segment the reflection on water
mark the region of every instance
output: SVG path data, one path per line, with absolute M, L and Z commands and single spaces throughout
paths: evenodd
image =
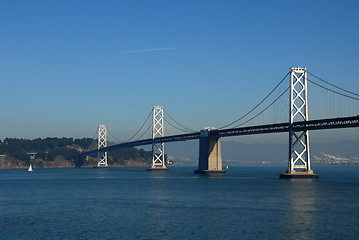
M 165 190 L 165 173 L 161 172 L 151 172 L 150 174 L 149 185 L 147 189 L 147 194 L 146 198 L 148 202 L 145 206 L 146 206 L 145 214 L 146 218 L 146 221 L 148 225 L 148 229 L 147 234 L 150 235 L 155 232 L 159 233 L 158 236 L 162 238 L 166 237 L 166 231 L 167 227 L 166 220 L 168 217 L 168 211 L 169 197 Z
M 288 181 L 287 190 L 285 196 L 288 202 L 288 210 L 286 213 L 286 218 L 287 230 L 289 239 L 312 239 L 313 235 L 314 229 L 315 224 L 313 224 L 313 215 L 316 211 L 315 202 L 316 193 L 315 186 L 312 179 L 292 179 Z

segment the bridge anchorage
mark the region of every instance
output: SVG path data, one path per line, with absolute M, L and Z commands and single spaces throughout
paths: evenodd
M 152 165 L 150 168 L 147 168 L 147 171 L 159 171 L 168 170 L 170 169 L 166 167 L 165 162 L 164 143 L 162 142 L 157 143 L 154 141 L 156 138 L 160 138 L 164 137 L 164 125 L 163 110 L 163 106 L 154 106 L 153 108 L 152 115 L 153 119 L 152 128 Z
M 107 130 L 105 125 L 99 125 L 98 128 L 98 160 L 97 167 L 99 168 L 104 167 L 108 167 L 107 156 L 107 152 L 101 152 L 100 149 L 102 148 L 106 148 L 107 146 Z
M 198 169 L 193 172 L 195 173 L 206 174 L 210 175 L 215 174 L 224 174 L 227 172 L 222 169 L 221 146 L 221 141 L 219 136 L 215 134 L 219 130 L 212 127 L 207 127 L 200 131 L 199 146 L 199 156 Z M 210 135 L 211 132 L 211 137 Z
M 302 131 L 296 131 L 293 127 L 294 121 L 308 121 L 308 111 L 307 88 L 307 69 L 298 67 L 297 68 L 291 67 L 290 70 L 290 87 L 289 132 L 289 154 L 288 169 L 286 173 L 280 174 L 280 178 L 319 178 L 319 174 L 314 174 L 311 168 L 310 156 L 309 151 L 309 132 L 307 129 Z M 300 172 L 298 172 L 294 169 L 304 169 Z

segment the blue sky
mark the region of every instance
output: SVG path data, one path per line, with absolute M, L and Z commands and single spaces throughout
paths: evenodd
M 93 137 L 98 124 L 106 124 L 113 135 L 122 140 L 131 136 L 143 122 L 153 105 L 161 105 L 179 122 L 191 128 L 200 129 L 206 126 L 222 126 L 238 118 L 255 105 L 273 88 L 288 71 L 291 66 L 301 66 L 329 81 L 358 93 L 359 85 L 357 70 L 359 63 L 359 1 L 214 1 L 194 0 L 168 1 L 32 0 L 0 0 L 0 80 L 1 84 L 0 119 L 0 140 L 9 137 L 33 138 L 40 137 Z M 358 131 L 342 130 L 339 138 L 356 138 Z

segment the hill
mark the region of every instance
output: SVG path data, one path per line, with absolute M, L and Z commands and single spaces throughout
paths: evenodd
M 97 163 L 97 157 L 95 156 L 84 159 L 79 159 L 80 153 L 86 151 L 95 140 L 90 138 L 75 139 L 63 137 L 65 138 L 47 138 L 43 139 L 39 138 L 32 140 L 11 138 L 7 138 L 3 141 L 0 142 L 0 168 L 26 168 L 31 164 L 38 168 L 80 167 L 94 167 Z M 114 150 L 108 153 L 108 160 L 109 166 L 115 167 L 126 166 L 149 166 L 152 159 L 152 153 L 143 149 L 129 148 L 123 148 Z

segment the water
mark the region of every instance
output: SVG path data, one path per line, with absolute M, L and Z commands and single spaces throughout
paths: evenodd
M 146 172 L 144 168 L 88 169 L 34 169 L 34 173 L 26 170 L 0 170 L 0 239 L 7 239 L 357 239 L 359 232 L 359 166 L 314 166 L 315 172 L 322 174 L 319 180 L 286 180 L 278 178 L 278 174 L 283 172 L 285 166 L 268 165 L 254 166 L 249 165 L 229 169 L 227 174 L 220 178 L 211 178 L 193 174 L 194 168 L 174 167 L 168 172 L 158 173 Z

